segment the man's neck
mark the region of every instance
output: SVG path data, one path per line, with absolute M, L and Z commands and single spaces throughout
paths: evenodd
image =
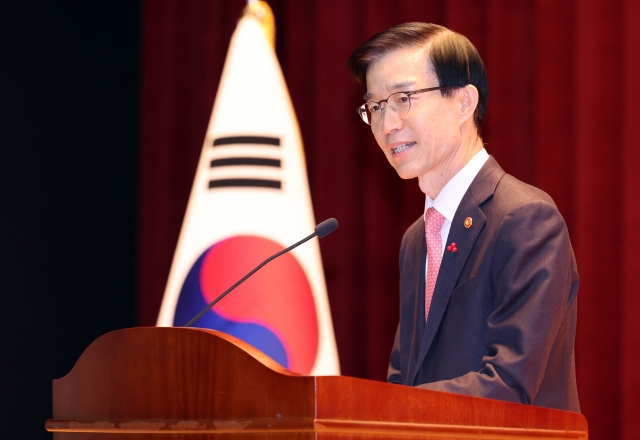
M 474 132 L 474 138 L 462 143 L 455 153 L 450 159 L 437 169 L 435 169 L 424 175 L 418 177 L 420 190 L 434 200 L 447 183 L 483 148 L 483 142 L 479 135 Z

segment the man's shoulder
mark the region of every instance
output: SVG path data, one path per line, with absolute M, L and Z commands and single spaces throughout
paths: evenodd
M 555 204 L 550 196 L 542 190 L 534 186 L 524 182 L 509 174 L 504 172 L 493 157 L 491 157 L 476 177 L 468 191 L 473 195 L 477 202 L 481 205 L 485 202 L 492 204 L 497 204 L 506 208 L 511 208 L 525 204 L 540 202 L 551 205 L 555 208 Z
M 509 174 L 505 174 L 496 187 L 495 196 L 498 199 L 513 204 L 519 205 L 524 203 L 535 202 L 539 201 L 548 203 L 555 206 L 552 197 L 544 191 L 532 185 L 526 183 Z

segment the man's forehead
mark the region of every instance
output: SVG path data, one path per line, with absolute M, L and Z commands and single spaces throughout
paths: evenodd
M 372 61 L 367 70 L 366 80 L 367 84 L 367 92 L 363 97 L 364 100 L 370 100 L 377 94 L 386 94 L 413 88 L 417 85 L 424 87 L 425 81 L 429 75 L 433 73 L 428 56 L 429 45 L 425 47 L 412 47 L 397 49 L 385 54 L 378 59 Z

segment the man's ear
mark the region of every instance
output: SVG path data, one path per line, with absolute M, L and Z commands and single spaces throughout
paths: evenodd
M 459 89 L 460 96 L 459 97 L 461 122 L 466 122 L 469 118 L 473 118 L 476 109 L 478 104 L 479 98 L 479 93 L 477 89 L 474 85 L 469 84 L 461 89 Z

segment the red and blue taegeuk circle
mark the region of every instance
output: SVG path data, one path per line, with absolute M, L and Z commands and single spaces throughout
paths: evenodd
M 287 253 L 270 262 L 223 299 L 197 321 L 194 326 L 219 330 L 243 340 L 264 352 L 281 365 L 290 370 L 302 374 L 310 374 L 316 358 L 318 347 L 318 324 L 315 304 L 311 287 L 302 267 L 292 253 Z M 184 282 L 176 308 L 174 320 L 174 326 L 184 325 L 203 308 L 268 257 L 285 249 L 274 241 L 259 236 L 235 236 L 214 244 L 201 254 L 191 268 Z

